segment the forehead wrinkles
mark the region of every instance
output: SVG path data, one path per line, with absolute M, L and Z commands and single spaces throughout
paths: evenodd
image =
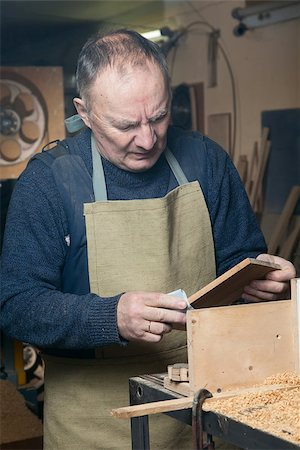
M 154 71 L 151 69 L 157 70 L 157 74 L 160 74 L 161 78 L 164 79 L 161 71 L 158 65 L 151 61 L 144 58 L 140 58 L 130 61 L 123 59 L 118 58 L 115 62 L 111 64 L 98 74 L 93 85 L 103 76 L 111 77 L 112 78 L 116 76 L 119 80 L 123 79 L 123 81 L 130 81 L 137 71 L 141 71 L 145 73 L 149 73 L 150 78 L 150 71 L 152 75 Z
M 126 64 L 112 68 L 108 67 L 100 73 L 91 88 L 90 97 L 95 106 L 100 99 L 108 104 L 114 104 L 119 102 L 123 98 L 127 96 L 133 100 L 139 96 L 142 100 L 148 97 L 149 101 L 156 98 L 159 104 L 164 102 L 167 89 L 163 75 L 156 64 L 148 64 L 145 62 L 142 64 L 137 64 L 135 68 L 127 62 Z M 157 98 L 161 92 L 161 100 Z

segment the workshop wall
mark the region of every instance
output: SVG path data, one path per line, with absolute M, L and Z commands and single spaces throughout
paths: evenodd
M 78 52 L 88 36 L 100 28 L 108 28 L 122 26 L 132 27 L 133 22 L 136 29 L 141 31 L 168 26 L 174 30 L 188 27 L 187 33 L 178 41 L 178 45 L 169 52 L 168 60 L 172 76 L 172 84 L 204 82 L 204 90 L 205 109 L 205 131 L 208 132 L 208 117 L 213 114 L 231 113 L 231 128 L 234 128 L 234 116 L 236 116 L 236 148 L 234 159 L 236 163 L 240 154 L 251 154 L 255 140 L 259 140 L 261 127 L 261 112 L 265 110 L 292 108 L 300 106 L 300 90 L 299 86 L 300 72 L 300 19 L 255 29 L 247 32 L 242 37 L 237 37 L 232 33 L 238 22 L 232 16 L 232 9 L 245 6 L 245 0 L 203 1 L 165 0 L 158 13 L 146 14 L 135 20 L 128 14 L 121 17 L 123 23 L 117 23 L 115 17 L 107 18 L 102 22 L 84 20 L 73 22 L 42 23 L 40 27 L 31 27 L 19 26 L 17 35 L 12 26 L 6 31 L 4 20 L 2 27 L 4 31 L 3 42 L 5 42 L 1 49 L 2 66 L 62 66 L 64 75 L 65 103 L 65 115 L 73 113 L 72 97 L 75 93 L 74 76 Z M 228 59 L 233 74 L 236 92 L 237 112 L 233 114 L 233 103 L 230 73 L 223 54 L 219 48 L 217 58 L 217 86 L 209 88 L 208 37 L 212 27 L 220 31 L 220 44 Z M 53 16 L 57 12 L 53 5 Z M 101 10 L 101 0 L 98 6 Z
M 222 144 L 231 155 L 239 170 L 240 155 L 247 157 L 248 169 L 254 152 L 254 145 L 260 141 L 262 122 L 262 112 L 278 110 L 290 111 L 300 106 L 300 19 L 293 20 L 248 31 L 238 38 L 233 32 L 239 22 L 231 16 L 233 9 L 251 5 L 254 1 L 204 0 L 191 1 L 173 0 L 136 2 L 137 9 L 129 7 L 133 3 L 124 1 L 121 6 L 128 9 L 127 14 L 119 12 L 120 2 L 106 2 L 102 0 L 98 2 L 76 1 L 77 20 L 71 18 L 75 8 L 70 9 L 68 1 L 54 2 L 15 2 L 14 7 L 10 8 L 11 2 L 2 1 L 1 28 L 1 65 L 13 67 L 61 67 L 63 74 L 64 100 L 64 113 L 66 118 L 75 112 L 71 99 L 76 95 L 74 71 L 78 54 L 87 37 L 99 29 L 109 29 L 113 27 L 132 27 L 142 32 L 167 26 L 172 30 L 186 30 L 168 54 L 168 58 L 173 88 L 183 83 L 197 85 L 198 91 L 197 98 L 201 117 L 197 117 L 197 128 Z M 214 29 L 220 32 L 218 51 L 215 60 L 216 76 L 216 86 L 210 88 L 214 66 L 208 62 L 209 33 Z M 264 235 L 270 234 L 274 221 L 272 215 Z M 109 6 L 111 12 L 103 16 L 103 10 Z M 34 22 L 30 23 L 30 10 L 35 18 Z M 147 2 L 149 6 L 141 12 Z M 47 3 L 47 9 L 41 6 Z M 99 16 L 95 12 L 96 5 Z
M 220 31 L 220 43 L 229 61 L 233 75 L 236 90 L 237 112 L 236 122 L 237 126 L 236 147 L 234 158 L 236 163 L 240 154 L 246 154 L 251 155 L 255 141 L 259 141 L 261 132 L 261 112 L 267 110 L 295 108 L 300 106 L 300 23 L 299 19 L 247 31 L 243 36 L 237 37 L 233 34 L 233 30 L 237 25 L 237 20 L 233 19 L 231 13 L 234 8 L 246 6 L 244 1 L 226 1 L 222 2 L 212 2 L 208 5 L 201 2 L 167 2 L 165 13 L 166 24 L 173 28 L 190 27 L 175 49 L 171 51 L 168 57 L 172 75 L 172 84 L 177 85 L 183 82 L 190 83 L 203 81 L 205 86 L 205 131 L 207 132 L 207 119 L 210 114 L 231 113 L 233 122 L 233 106 L 232 89 L 229 71 L 222 51 L 218 50 L 217 61 L 217 86 L 209 88 L 208 41 L 208 35 L 211 30 L 210 26 Z
M 172 29 L 187 30 L 179 40 L 176 47 L 169 52 L 168 59 L 172 77 L 172 85 L 176 86 L 182 83 L 204 83 L 204 105 L 203 109 L 204 123 L 204 132 L 221 144 L 230 154 L 242 177 L 248 193 L 247 185 L 250 181 L 249 170 L 254 159 L 255 151 L 262 154 L 261 150 L 267 150 L 261 144 L 262 127 L 267 125 L 263 118 L 267 114 L 280 113 L 285 135 L 275 141 L 275 134 L 269 127 L 271 144 L 269 156 L 257 191 L 260 198 L 260 206 L 251 203 L 256 213 L 268 245 L 272 242 L 273 238 L 282 222 L 280 214 L 294 184 L 299 184 L 299 175 L 293 176 L 300 164 L 299 132 L 298 117 L 300 102 L 300 19 L 293 20 L 250 30 L 238 37 L 233 32 L 239 22 L 231 16 L 234 8 L 245 8 L 245 1 L 179 2 L 166 2 L 165 24 Z M 284 254 L 284 248 L 290 234 L 296 233 L 297 220 L 292 211 L 290 220 L 286 219 L 286 229 L 281 232 L 283 242 L 277 242 L 281 248 L 278 254 L 292 260 L 300 275 L 300 241 L 288 254 Z M 209 87 L 212 81 L 212 64 L 208 62 L 209 50 L 209 36 L 212 30 L 219 30 L 220 34 L 216 63 L 216 86 Z M 266 207 L 266 194 L 274 200 L 280 190 L 281 203 L 275 212 Z M 269 163 L 274 160 L 275 148 L 277 160 L 282 162 L 275 168 Z

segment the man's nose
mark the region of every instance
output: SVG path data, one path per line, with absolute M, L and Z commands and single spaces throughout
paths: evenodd
M 143 148 L 146 150 L 151 150 L 155 144 L 157 139 L 156 135 L 151 124 L 141 124 L 137 131 L 135 138 L 135 144 L 139 147 Z

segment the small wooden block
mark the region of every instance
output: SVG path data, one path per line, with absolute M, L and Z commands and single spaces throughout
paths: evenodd
M 188 364 L 186 363 L 176 363 L 176 364 L 168 366 L 168 376 L 170 380 L 178 382 L 187 382 L 188 380 Z

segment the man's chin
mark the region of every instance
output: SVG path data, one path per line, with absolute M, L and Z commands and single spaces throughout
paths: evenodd
M 126 169 L 128 170 L 128 171 L 136 173 L 144 172 L 152 168 L 155 163 L 155 162 L 152 164 L 139 164 L 133 165 Z
M 158 159 L 160 155 L 155 155 L 155 157 L 147 158 L 135 159 L 131 160 L 128 164 L 127 170 L 133 172 L 142 172 L 146 171 L 150 169 L 154 166 Z

